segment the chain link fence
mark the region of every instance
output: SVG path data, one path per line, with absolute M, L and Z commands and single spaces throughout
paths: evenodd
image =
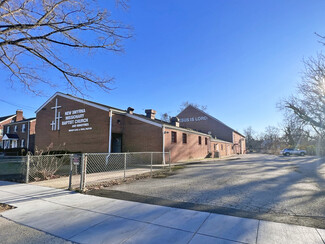
M 65 154 L 60 154 L 56 155 L 45 155 L 33 156 L 29 156 L 29 179 L 26 180 L 29 181 L 41 181 L 53 179 L 58 178 L 61 176 L 69 176 L 70 172 L 70 167 L 71 155 Z
M 54 155 L 45 155 L 27 156 L 26 170 L 29 174 L 26 174 L 26 178 L 25 182 L 42 186 L 47 186 L 49 187 L 70 189 L 74 188 L 78 188 L 80 186 L 80 155 L 64 154 L 56 154 Z M 79 160 L 76 164 L 75 159 Z
M 152 176 L 152 172 L 165 168 L 170 168 L 170 153 L 154 152 L 131 152 L 129 153 L 94 153 L 84 154 L 84 173 L 81 179 L 82 180 L 81 189 L 83 189 L 88 186 L 96 185 L 102 182 L 118 179 L 126 179 L 124 178 L 145 174 L 149 174 Z
M 21 182 L 25 182 L 26 174 L 26 163 L 27 157 L 19 156 L 4 156 L 0 157 L 0 180 L 7 181 Z
M 25 178 L 26 183 L 57 188 L 74 189 L 84 190 L 88 186 L 97 185 L 101 183 L 118 179 L 124 179 L 135 176 L 147 174 L 152 176 L 153 172 L 166 168 L 170 168 L 170 154 L 158 152 L 133 152 L 131 153 L 94 153 L 72 154 L 66 154 L 26 156 L 22 167 L 22 174 Z

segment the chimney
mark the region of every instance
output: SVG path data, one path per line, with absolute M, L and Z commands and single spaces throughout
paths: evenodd
M 130 107 L 127 108 L 127 113 L 132 114 L 133 114 L 134 108 Z
M 16 122 L 19 121 L 23 120 L 23 111 L 21 110 L 16 110 Z
M 146 109 L 145 112 L 146 113 L 146 117 L 147 117 L 153 120 L 155 119 L 156 111 L 152 109 Z
M 179 118 L 177 117 L 172 117 L 170 121 L 171 121 L 171 124 L 177 127 L 179 127 Z

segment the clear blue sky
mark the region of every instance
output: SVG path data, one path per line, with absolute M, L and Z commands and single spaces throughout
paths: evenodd
M 88 92 L 89 98 L 94 101 L 125 109 L 129 106 L 135 107 L 135 112 L 144 113 L 144 109 L 151 108 L 157 110 L 158 116 L 165 112 L 176 115 L 182 102 L 187 101 L 208 106 L 207 112 L 240 132 L 251 124 L 254 130 L 261 132 L 267 125 L 276 125 L 282 120 L 282 115 L 276 108 L 276 104 L 280 99 L 293 93 L 300 78 L 303 67 L 302 59 L 314 55 L 323 49 L 315 32 L 325 35 L 325 0 L 253 0 L 207 0 L 203 1 L 185 0 L 180 1 L 170 0 L 159 1 L 145 0 L 138 1 L 130 0 L 130 9 L 126 12 L 109 7 L 113 12 L 114 16 L 133 26 L 135 36 L 125 42 L 125 53 L 119 55 L 103 52 L 90 56 L 68 57 L 79 66 L 101 74 L 110 74 L 116 78 L 114 89 L 108 94 L 102 91 L 94 89 Z M 34 111 L 46 101 L 57 90 L 49 89 L 46 92 L 47 97 L 37 97 L 24 91 L 15 84 L 13 88 L 4 78 L 6 74 L 1 71 L 2 98 L 18 107 L 1 102 L 0 116 L 14 113 L 17 108 L 22 108 L 26 117 L 35 116 Z M 57 74 L 50 73 L 51 78 L 60 84 L 61 80 Z M 105 6 L 107 1 L 101 0 L 101 5 Z M 66 92 L 62 87 L 59 91 Z

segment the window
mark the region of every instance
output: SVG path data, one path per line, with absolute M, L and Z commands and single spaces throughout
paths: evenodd
M 172 131 L 171 134 L 171 142 L 173 143 L 177 143 L 177 133 Z
M 15 125 L 14 128 L 14 132 L 17 132 L 17 125 Z
M 209 144 L 208 143 L 208 138 L 205 138 L 205 145 Z
M 201 145 L 202 144 L 201 137 L 200 135 L 198 138 L 198 144 Z
M 221 144 L 221 150 L 223 150 L 223 144 Z
M 21 148 L 24 148 L 25 146 L 25 140 L 23 138 L 21 141 Z
M 23 132 L 23 134 L 26 130 L 26 124 L 22 124 L 21 132 Z
M 8 126 L 7 129 L 6 133 L 9 134 L 10 132 L 10 126 Z
M 187 142 L 187 135 L 188 134 L 184 133 L 183 132 L 182 137 L 183 144 L 186 144 Z
M 12 148 L 17 148 L 17 140 L 13 140 L 12 143 L 11 149 Z
M 0 136 L 3 136 L 3 129 L 0 129 Z

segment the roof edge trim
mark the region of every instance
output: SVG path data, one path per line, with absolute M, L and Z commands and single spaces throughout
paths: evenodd
M 95 104 L 92 103 L 79 98 L 74 97 L 64 94 L 60 92 L 57 92 L 49 98 L 42 106 L 35 111 L 36 114 L 52 100 L 55 96 L 59 96 L 75 101 L 91 106 L 105 111 L 110 111 L 110 109 L 106 107 Z
M 142 122 L 143 122 L 156 126 L 160 128 L 162 128 L 162 125 L 153 121 L 148 121 L 150 120 L 144 119 L 143 118 L 136 116 L 138 115 L 134 115 L 126 113 L 125 115 L 128 117 L 138 120 Z

